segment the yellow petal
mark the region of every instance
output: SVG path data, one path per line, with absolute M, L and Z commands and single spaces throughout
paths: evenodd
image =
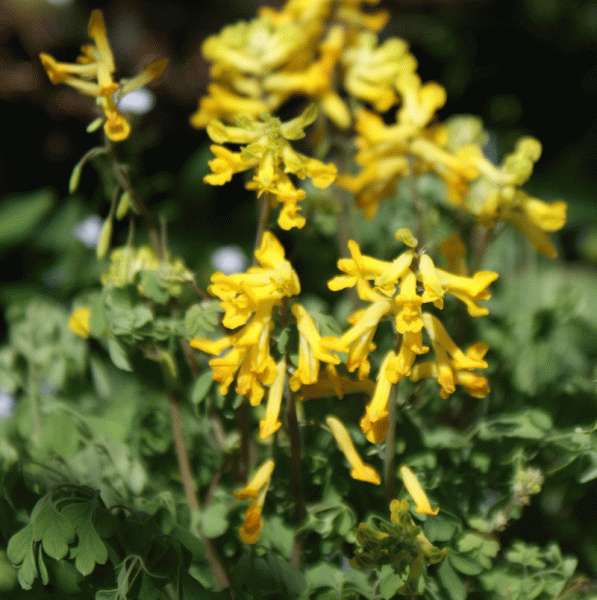
M 408 492 L 416 504 L 415 512 L 422 514 L 435 515 L 439 513 L 439 507 L 432 509 L 427 496 L 416 476 L 409 467 L 403 464 L 400 468 L 400 472 L 405 486 Z
M 233 492 L 234 495 L 238 500 L 253 499 L 257 498 L 261 489 L 268 484 L 275 466 L 273 459 L 268 459 L 263 463 L 262 463 L 246 486 L 237 492 Z
M 342 422 L 336 416 L 328 415 L 326 418 L 326 423 L 332 432 L 339 447 L 347 459 L 352 468 L 350 475 L 355 479 L 372 483 L 379 485 L 381 482 L 379 475 L 373 467 L 364 463 L 359 455 L 349 434 Z

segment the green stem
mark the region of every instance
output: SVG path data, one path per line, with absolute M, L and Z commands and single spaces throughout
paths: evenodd
M 170 412 L 171 423 L 180 476 L 182 481 L 186 499 L 191 512 L 196 513 L 200 512 L 200 503 L 194 488 L 192 473 L 181 424 L 180 414 L 178 400 L 174 392 L 169 392 L 168 396 Z M 203 543 L 205 550 L 207 560 L 209 564 L 217 586 L 221 589 L 229 587 L 230 583 L 219 554 L 211 539 L 207 538 L 198 530 L 197 534 Z
M 256 237 L 255 242 L 255 249 L 258 249 L 261 245 L 262 239 L 264 234 L 267 229 L 271 207 L 270 204 L 269 193 L 266 192 L 257 200 L 258 204 L 258 220 Z
M 294 502 L 294 509 L 295 527 L 298 529 L 302 523 L 306 513 L 305 509 L 301 468 L 301 443 L 294 394 L 289 393 L 288 402 L 288 411 L 287 418 L 290 443 L 292 478 Z M 300 534 L 295 534 L 291 559 L 291 564 L 296 567 L 300 566 L 303 543 L 303 536 Z
M 398 388 L 398 384 L 392 386 L 389 397 L 388 408 L 389 417 L 388 428 L 385 443 L 384 466 L 384 476 L 386 500 L 388 503 L 395 498 L 395 478 L 396 474 L 395 463 L 395 453 L 396 445 L 395 441 L 396 431 L 397 396 Z
M 40 410 L 39 406 L 37 388 L 35 380 L 35 366 L 33 362 L 29 360 L 28 367 L 28 372 L 27 389 L 32 427 L 33 429 L 31 438 L 36 447 L 41 441 L 41 429 L 42 431 Z

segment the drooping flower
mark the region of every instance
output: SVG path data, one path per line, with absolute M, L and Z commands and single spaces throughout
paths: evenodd
M 262 386 L 273 384 L 279 369 L 270 353 L 270 334 L 273 327 L 272 312 L 275 307 L 281 305 L 283 298 L 300 293 L 300 284 L 293 268 L 285 258 L 283 247 L 271 232 L 265 231 L 261 245 L 254 253 L 260 266 L 250 267 L 246 272 L 227 275 L 216 273 L 212 276 L 212 284 L 207 291 L 221 299 L 220 304 L 225 313 L 222 323 L 226 328 L 238 330 L 215 341 L 207 339 L 193 339 L 190 343 L 192 347 L 217 356 L 210 360 L 213 379 L 220 382 L 220 391 L 224 395 L 236 376 L 237 381 L 236 392 L 249 398 L 251 405 L 260 404 L 265 392 Z
M 130 125 L 126 119 L 118 110 L 116 102 L 122 96 L 145 85 L 160 76 L 166 68 L 167 59 L 158 60 L 151 63 L 138 75 L 132 79 L 115 82 L 113 76 L 115 65 L 107 34 L 103 16 L 100 10 L 96 9 L 92 11 L 88 27 L 88 33 L 94 43 L 82 46 L 82 53 L 77 59 L 77 63 L 64 63 L 56 61 L 50 54 L 40 53 L 41 61 L 52 83 L 64 83 L 76 89 L 83 94 L 94 97 L 103 114 L 104 131 L 111 141 L 121 141 L 127 138 L 130 132 Z
M 345 456 L 351 466 L 350 476 L 355 479 L 372 483 L 379 485 L 381 482 L 379 475 L 375 469 L 369 465 L 366 465 L 358 453 L 350 436 L 343 423 L 336 416 L 328 415 L 325 421 L 333 434 L 338 446 Z
M 297 391 L 304 385 L 314 384 L 319 380 L 320 361 L 330 364 L 339 364 L 340 360 L 337 356 L 332 354 L 327 350 L 321 347 L 320 342 L 321 338 L 310 316 L 303 306 L 299 304 L 294 304 L 291 310 L 297 321 L 297 327 L 299 335 L 299 348 L 298 367 L 290 379 L 289 383 L 291 391 Z
M 424 514 L 433 516 L 439 513 L 439 507 L 432 509 L 428 498 L 426 494 L 412 470 L 407 465 L 402 465 L 400 468 L 400 472 L 405 486 L 408 492 L 416 504 L 415 511 L 420 514 Z
M 275 465 L 273 459 L 268 459 L 260 466 L 248 484 L 242 489 L 237 492 L 234 492 L 234 496 L 239 500 L 251 499 L 251 502 L 245 513 L 245 518 L 243 524 L 239 529 L 239 535 L 243 543 L 250 544 L 254 544 L 259 540 L 263 522 L 261 516 L 269 484 Z
M 473 370 L 487 368 L 487 363 L 483 358 L 488 349 L 487 345 L 481 342 L 471 345 L 465 353 L 453 341 L 439 320 L 431 314 L 423 313 L 425 328 L 431 340 L 436 357 L 434 361 L 428 361 L 417 364 L 412 368 L 410 379 L 415 382 L 425 378 L 435 378 L 441 386 L 440 396 L 446 398 L 455 391 L 456 384 L 460 385 L 472 396 L 478 398 L 485 397 L 489 391 L 487 379 L 483 376 L 473 372 Z
M 269 389 L 266 408 L 266 413 L 264 419 L 260 421 L 259 435 L 260 439 L 265 440 L 282 426 L 279 417 L 286 374 L 286 360 L 281 360 L 276 367 L 276 376 Z
M 289 172 L 301 179 L 309 176 L 316 187 L 323 189 L 330 185 L 335 179 L 337 168 L 331 163 L 325 164 L 315 159 L 300 154 L 293 150 L 289 142 L 304 137 L 304 128 L 316 119 L 316 108 L 312 104 L 302 115 L 285 123 L 267 114 L 262 114 L 259 121 L 246 118 L 239 119 L 236 126 L 227 126 L 219 121 L 213 121 L 207 126 L 207 131 L 213 141 L 219 144 L 228 143 L 239 144 L 243 146 L 239 152 L 234 152 L 221 145 L 212 145 L 211 149 L 216 158 L 209 162 L 212 173 L 205 176 L 204 181 L 212 185 L 222 185 L 230 180 L 234 174 L 254 168 L 256 173 L 246 187 L 257 191 L 258 198 L 265 193 L 269 193 L 275 202 L 283 203 L 283 207 L 278 220 L 279 225 L 285 229 L 304 226 L 305 218 L 297 214 L 297 202 L 305 198 L 305 191 L 296 188 L 288 176 Z

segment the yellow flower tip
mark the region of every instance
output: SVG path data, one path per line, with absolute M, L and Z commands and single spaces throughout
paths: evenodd
M 261 530 L 264 524 L 263 520 L 259 518 L 257 522 L 253 522 L 247 523 L 247 519 L 239 529 L 239 536 L 242 542 L 246 544 L 255 544 L 260 538 Z
M 363 417 L 362 417 L 359 424 L 368 441 L 375 444 L 382 442 L 386 438 L 389 425 L 389 413 L 385 411 L 375 416 L 373 421 L 367 411 Z
M 42 64 L 45 69 L 50 80 L 54 84 L 59 83 L 64 81 L 67 77 L 67 73 L 63 70 L 54 58 L 50 55 L 46 53 L 40 53 L 39 57 Z
M 89 337 L 90 332 L 89 323 L 91 312 L 90 308 L 86 307 L 79 307 L 74 310 L 71 315 L 68 322 L 68 327 L 74 334 L 86 339 Z
M 98 9 L 94 9 L 91 14 L 90 20 L 88 26 L 88 33 L 89 37 L 94 38 L 101 35 L 106 35 L 106 28 L 102 12 Z
M 275 463 L 273 459 L 268 459 L 258 468 L 253 477 L 245 487 L 237 492 L 233 492 L 234 497 L 239 500 L 254 499 L 258 497 L 262 488 L 268 484 L 274 469 Z
M 402 228 L 397 230 L 395 234 L 395 238 L 411 248 L 415 248 L 418 244 L 418 240 L 414 237 L 411 231 L 407 228 Z
M 381 485 L 381 479 L 376 469 L 369 465 L 361 464 L 356 467 L 351 469 L 350 475 L 353 479 L 362 481 L 370 483 L 377 485 Z
M 400 468 L 400 472 L 405 486 L 408 492 L 416 504 L 415 511 L 417 514 L 436 515 L 439 511 L 439 506 L 432 510 L 428 497 L 420 484 L 416 476 L 410 468 L 403 464 Z

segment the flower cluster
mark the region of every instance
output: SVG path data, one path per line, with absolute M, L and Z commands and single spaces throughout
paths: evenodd
M 228 182 L 234 174 L 255 168 L 255 174 L 246 187 L 257 192 L 258 198 L 268 192 L 273 201 L 284 205 L 277 220 L 280 227 L 287 230 L 293 227 L 302 227 L 305 223 L 305 218 L 298 214 L 299 209 L 298 202 L 306 197 L 305 191 L 295 187 L 287 173 L 291 173 L 302 179 L 308 176 L 317 188 L 326 188 L 334 181 L 337 170 L 334 164 L 326 164 L 296 152 L 288 141 L 304 137 L 303 129 L 315 120 L 317 112 L 313 104 L 300 116 L 285 123 L 267 114 L 262 114 L 257 122 L 247 118 L 239 119 L 235 127 L 225 125 L 219 121 L 212 121 L 206 130 L 212 140 L 219 144 L 230 143 L 244 145 L 239 152 L 234 152 L 222 145 L 212 145 L 211 149 L 216 158 L 209 162 L 212 173 L 204 177 L 204 181 L 212 185 L 222 185 Z
M 270 333 L 273 328 L 272 313 L 274 307 L 280 306 L 283 299 L 300 293 L 300 284 L 294 269 L 285 258 L 283 247 L 271 232 L 267 231 L 263 236 L 261 245 L 254 253 L 261 266 L 249 268 L 245 273 L 226 275 L 217 272 L 211 277 L 212 284 L 207 291 L 221 299 L 221 306 L 225 313 L 222 323 L 226 328 L 238 330 L 215 341 L 204 339 L 194 339 L 190 342 L 193 347 L 217 357 L 210 360 L 214 380 L 220 382 L 220 392 L 225 394 L 233 380 L 237 379 L 236 392 L 249 398 L 251 405 L 259 405 L 265 393 L 263 386 L 276 383 L 270 391 L 268 403 L 279 405 L 282 389 L 280 373 L 285 371 L 270 354 Z M 271 423 L 278 419 L 273 420 L 273 413 L 269 411 Z
M 106 136 L 113 141 L 122 141 L 128 137 L 131 127 L 125 117 L 118 111 L 117 102 L 124 95 L 145 85 L 162 74 L 167 64 L 167 58 L 152 62 L 138 75 L 132 79 L 115 82 L 113 78 L 115 67 L 113 55 L 108 39 L 103 16 L 100 10 L 96 9 L 92 12 L 88 27 L 88 34 L 95 43 L 82 46 L 80 55 L 75 63 L 65 63 L 56 61 L 52 56 L 46 53 L 39 54 L 41 61 L 52 83 L 64 83 L 76 89 L 82 94 L 94 97 L 104 116 L 91 124 L 89 130 L 94 130 L 103 124 Z
M 335 291 L 355 286 L 360 299 L 370 304 L 367 308 L 356 311 L 349 319 L 352 326 L 340 338 L 326 337 L 321 340 L 322 347 L 347 354 L 346 365 L 349 371 L 357 371 L 360 379 L 367 377 L 370 369 L 369 354 L 375 347 L 373 338 L 381 319 L 390 319 L 401 341 L 398 352 L 389 351 L 381 364 L 374 393 L 361 421 L 361 427 L 371 442 L 377 443 L 385 438 L 388 425 L 388 404 L 391 387 L 406 375 L 415 381 L 424 377 L 435 377 L 441 385 L 443 398 L 454 392 L 456 383 L 462 386 L 473 396 L 482 397 L 488 392 L 486 378 L 470 372 L 475 369 L 487 368 L 487 363 L 482 359 L 488 347 L 479 342 L 464 352 L 454 343 L 436 316 L 422 310 L 423 304 L 430 303 L 439 309 L 443 308 L 444 294 L 449 293 L 465 303 L 469 314 L 474 317 L 485 315 L 489 311 L 478 302 L 489 299 L 488 285 L 497 278 L 497 274 L 489 271 L 480 271 L 469 277 L 454 274 L 437 267 L 429 255 L 421 251 L 416 251 L 417 242 L 408 230 L 399 230 L 396 237 L 412 246 L 390 263 L 362 254 L 356 241 L 349 241 L 350 258 L 338 260 L 338 267 L 346 275 L 335 276 L 327 285 Z M 413 367 L 417 356 L 428 352 L 429 348 L 423 344 L 423 329 L 429 337 L 435 353 L 435 360 Z
M 349 107 L 335 88 L 337 72 L 344 62 L 354 67 L 354 59 L 344 52 L 363 43 L 357 41 L 358 33 L 364 30 L 377 31 L 383 27 L 389 15 L 385 12 L 369 13 L 361 10 L 362 0 L 290 0 L 279 10 L 263 8 L 258 18 L 226 27 L 217 35 L 207 37 L 202 46 L 202 54 L 212 63 L 211 74 L 214 81 L 208 88 L 208 95 L 200 100 L 198 110 L 190 117 L 193 127 L 204 128 L 215 118 L 233 123 L 238 116 L 256 117 L 264 111 L 273 112 L 294 94 L 308 95 L 338 127 L 348 127 L 351 122 Z M 365 87 L 378 85 L 375 76 Z M 375 5 L 380 0 L 364 0 Z M 359 78 L 352 72 L 351 80 Z M 387 64 L 395 57 L 388 57 Z

